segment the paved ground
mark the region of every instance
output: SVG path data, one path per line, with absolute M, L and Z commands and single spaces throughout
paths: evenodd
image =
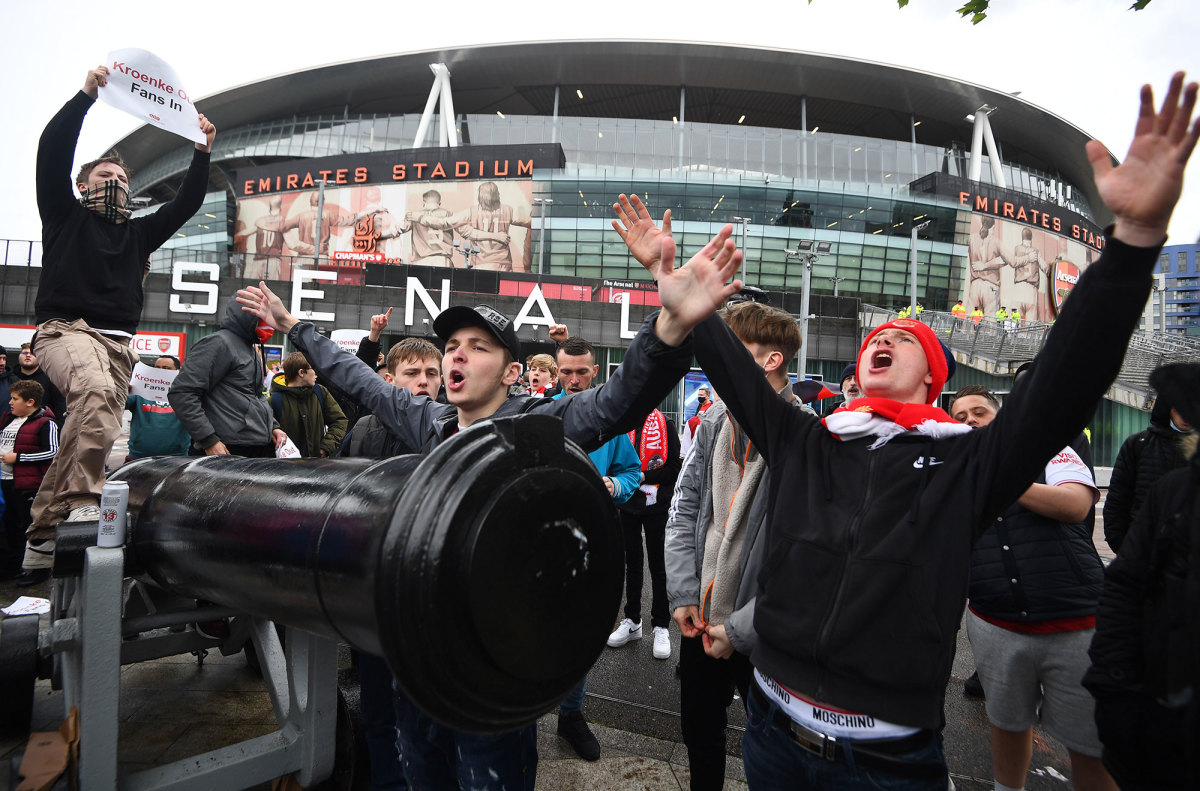
M 603 758 L 594 764 L 582 761 L 555 735 L 556 717 L 549 714 L 539 722 L 539 764 L 537 788 L 546 791 L 582 790 L 687 789 L 687 761 L 679 730 L 679 686 L 674 674 L 679 634 L 672 624 L 673 656 L 669 661 L 652 658 L 650 636 L 618 649 L 606 649 L 589 675 L 585 710 L 603 746 Z M 201 665 L 190 653 L 122 668 L 118 758 L 124 771 L 149 767 L 270 732 L 276 728 L 268 697 L 258 677 L 246 667 L 243 656 L 222 657 L 214 650 Z M 959 631 L 957 656 L 946 696 L 945 744 L 952 778 L 958 790 L 981 791 L 992 788 L 987 724 L 983 702 L 964 698 L 961 685 L 974 667 L 965 631 Z M 1067 788 L 1070 771 L 1065 750 L 1037 732 L 1028 787 L 1030 791 Z M 746 717 L 735 700 L 728 737 L 727 789 L 746 788 L 740 760 L 740 740 Z M 61 697 L 45 680 L 36 687 L 34 729 L 55 729 L 63 716 Z M 10 760 L 23 747 L 19 740 L 0 740 L 0 788 L 10 787 Z M 20 594 L 48 595 L 48 585 L 21 592 L 10 583 L 0 583 L 0 605 L 6 606 Z M 1098 524 L 1096 541 L 1102 556 L 1111 557 Z M 642 601 L 648 612 L 649 579 Z

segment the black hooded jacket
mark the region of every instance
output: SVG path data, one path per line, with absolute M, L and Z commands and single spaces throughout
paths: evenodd
M 234 296 L 230 298 L 220 330 L 197 341 L 189 351 L 186 360 L 169 391 L 168 399 L 177 416 L 190 435 L 196 448 L 204 449 L 220 441 L 227 445 L 262 445 L 272 443 L 272 430 L 278 427 L 269 404 L 263 393 L 264 371 L 261 355 L 255 350 L 257 317 L 241 309 Z
M 1155 403 L 1148 428 L 1129 437 L 1123 443 L 1113 468 L 1110 485 L 1103 510 L 1105 538 L 1114 552 L 1119 552 L 1126 535 L 1151 486 L 1164 475 L 1185 465 L 1186 460 L 1180 448 L 1181 434 L 1171 427 L 1170 406 L 1161 396 Z

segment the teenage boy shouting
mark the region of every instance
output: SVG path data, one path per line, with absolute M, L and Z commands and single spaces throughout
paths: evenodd
M 589 452 L 613 437 L 635 429 L 691 366 L 692 349 L 688 340 L 691 329 L 737 289 L 726 283 L 738 258 L 728 240 L 733 228 L 725 227 L 695 258 L 704 266 L 684 267 L 660 279 L 661 312 L 649 318 L 631 344 L 621 365 L 605 385 L 556 400 L 507 395 L 520 374 L 521 347 L 511 320 L 490 306 L 455 306 L 442 311 L 433 322 L 434 331 L 446 343 L 442 367 L 449 404 L 442 404 L 386 383 L 367 366 L 317 333 L 313 324 L 295 319 L 264 283 L 237 292 L 243 308 L 287 334 L 292 342 L 325 377 L 372 412 L 398 440 L 425 453 L 461 429 L 493 417 L 512 416 L 532 411 L 561 417 L 565 435 Z M 506 734 L 485 737 L 457 732 L 432 722 L 401 696 L 401 750 L 409 782 L 416 787 L 445 788 L 483 778 L 487 788 L 533 789 L 537 761 L 535 724 Z
M 933 406 L 948 374 L 947 356 L 929 327 L 911 319 L 889 322 L 869 334 L 857 358 L 857 380 L 866 396 L 822 421 L 784 404 L 759 374 L 754 360 L 724 323 L 712 317 L 694 329 L 698 361 L 768 464 L 772 494 L 764 537 L 768 560 L 759 576 L 753 623 L 758 637 L 751 656 L 755 670 L 743 747 L 747 780 L 753 788 L 870 788 L 903 782 L 907 788 L 946 789 L 947 771 L 939 737 L 943 706 L 966 589 L 971 544 L 1029 485 L 1048 461 L 1080 432 L 1120 368 L 1128 341 L 1150 292 L 1151 274 L 1182 187 L 1183 171 L 1200 135 L 1200 122 L 1190 126 L 1198 89 L 1177 73 L 1157 114 L 1150 86 L 1143 87 L 1134 140 L 1125 161 L 1115 169 L 1100 142 L 1087 144 L 1100 196 L 1116 218 L 1103 253 L 1081 279 L 1041 351 L 1042 360 L 987 430 L 971 431 Z M 639 261 L 660 280 L 671 276 L 676 243 L 655 226 L 643 204 L 621 197 L 614 225 Z M 710 654 L 722 655 L 730 649 L 722 626 L 709 626 L 705 635 Z M 709 266 L 696 257 L 684 269 Z

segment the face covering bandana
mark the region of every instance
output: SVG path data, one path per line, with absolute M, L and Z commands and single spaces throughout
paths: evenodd
M 275 332 L 274 328 L 267 324 L 260 322 L 256 328 L 256 335 L 259 342 L 264 344 L 268 342 Z
M 81 201 L 84 207 L 111 222 L 117 224 L 125 222 L 129 217 L 131 213 L 127 207 L 129 195 L 128 189 L 115 179 L 111 179 L 90 187 Z

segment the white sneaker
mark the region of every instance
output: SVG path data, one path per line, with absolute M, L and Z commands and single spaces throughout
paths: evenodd
M 668 659 L 671 655 L 671 646 L 668 629 L 663 627 L 654 627 L 653 632 L 653 656 L 657 659 Z
M 96 521 L 100 519 L 101 512 L 98 505 L 89 504 L 75 508 L 70 513 L 63 522 L 73 522 Z
M 614 648 L 622 646 L 631 640 L 641 639 L 642 635 L 642 627 L 640 622 L 635 623 L 630 619 L 624 618 L 615 631 L 613 631 L 607 641 L 607 645 Z

